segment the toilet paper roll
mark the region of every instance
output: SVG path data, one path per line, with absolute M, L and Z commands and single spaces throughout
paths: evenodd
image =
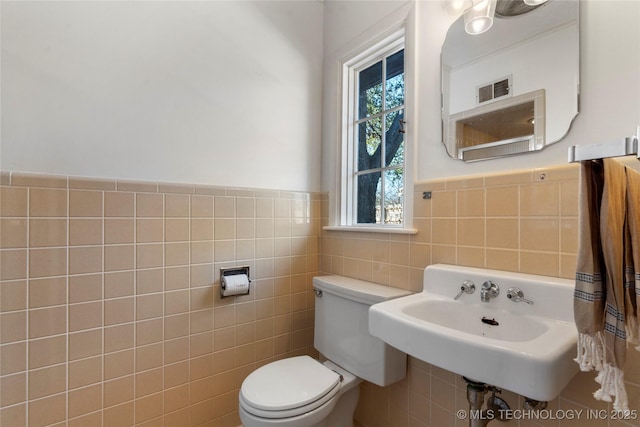
M 222 276 L 221 281 L 221 292 L 223 296 L 239 295 L 248 294 L 249 292 L 249 284 L 250 282 L 248 276 L 245 274 L 238 274 L 232 275 Z

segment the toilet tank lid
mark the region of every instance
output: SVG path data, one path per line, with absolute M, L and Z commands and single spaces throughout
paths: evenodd
M 361 280 L 338 275 L 329 275 L 325 276 L 317 276 L 313 278 L 314 288 L 326 292 L 356 301 L 369 305 L 404 296 L 410 295 L 412 293 L 406 290 L 377 284 Z

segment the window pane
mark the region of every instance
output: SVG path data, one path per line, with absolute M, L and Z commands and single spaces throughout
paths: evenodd
M 384 224 L 402 224 L 403 220 L 403 196 L 404 188 L 403 169 L 401 168 L 391 170 L 384 171 L 385 188 L 384 203 Z
M 387 110 L 404 104 L 404 49 L 386 58 L 386 93 L 385 100 L 386 104 L 385 109 Z
M 382 131 L 382 118 L 380 117 L 363 122 L 358 125 L 358 170 L 361 171 L 381 167 L 381 155 L 380 150 Z
M 399 110 L 385 115 L 385 166 L 401 166 L 404 162 L 404 133 L 402 132 L 403 110 Z
M 357 219 L 357 223 L 380 223 L 381 199 L 381 174 L 380 172 L 358 175 Z
M 358 104 L 358 119 L 379 113 L 382 109 L 382 60 L 359 73 Z

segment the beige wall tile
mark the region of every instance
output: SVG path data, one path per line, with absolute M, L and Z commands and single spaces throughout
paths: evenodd
M 68 416 L 71 418 L 86 414 L 101 409 L 102 405 L 102 384 L 98 384 L 76 390 L 70 391 L 68 397 Z
M 137 346 L 150 344 L 162 341 L 163 339 L 163 325 L 164 323 L 162 318 L 152 319 L 152 320 L 136 322 L 136 344 Z
M 48 308 L 29 310 L 29 336 L 31 339 L 64 333 L 67 331 L 67 308 L 64 306 L 57 306 Z
M 59 336 L 35 340 L 30 340 L 28 348 L 29 350 L 29 369 L 36 369 L 66 362 L 67 338 L 64 334 Z M 3 359 L 3 365 L 5 362 Z
M 117 272 L 105 273 L 104 278 L 104 295 L 105 299 L 121 297 L 133 295 L 135 291 L 134 286 L 134 271 L 123 271 L 121 272 Z
M 192 241 L 207 240 L 214 240 L 214 222 L 212 219 L 200 218 L 195 218 L 191 220 L 191 237 L 190 235 Z M 230 225 L 232 229 L 236 226 L 231 220 Z M 218 224 L 217 219 L 215 224 Z
M 435 244 L 456 244 L 456 219 L 446 219 L 434 218 L 432 221 L 433 226 L 432 233 L 432 242 Z
M 162 415 L 162 400 L 163 398 L 162 393 L 158 393 L 148 396 L 144 397 L 135 401 L 135 420 L 136 424 L 142 423 L 144 421 L 150 420 L 159 416 Z
M 134 388 L 135 380 L 133 375 L 129 375 L 112 380 L 104 382 L 104 394 L 103 398 L 105 407 L 108 407 L 130 401 L 134 399 Z
M 137 296 L 136 299 L 136 320 L 143 320 L 162 316 L 164 309 L 164 299 L 163 294 L 160 293 L 156 294 L 152 294 Z
M 134 405 L 133 401 L 119 405 L 114 406 L 104 411 L 103 422 L 103 427 L 116 427 L 124 425 L 134 425 Z
M 29 424 L 31 426 L 41 426 L 50 425 L 64 420 L 66 415 L 66 406 L 67 402 L 66 395 L 64 393 L 38 400 L 29 402 L 28 408 Z
M 67 246 L 67 219 L 31 219 L 29 222 L 29 241 L 30 247 L 42 247 Z
M 12 173 L 11 179 L 13 185 L 17 186 L 32 187 L 67 188 L 67 177 L 65 176 L 49 174 L 31 173 L 19 172 L 17 171 Z
M 27 345 L 25 341 L 0 346 L 0 356 L 2 363 L 0 366 L 0 375 L 7 375 L 27 370 Z
M 165 232 L 164 230 L 165 242 L 189 241 L 190 236 L 190 223 L 188 219 L 165 219 Z
M 120 192 L 104 192 L 104 217 L 133 217 L 135 212 L 134 209 L 135 204 L 134 193 Z
M 214 208 L 214 198 L 210 196 L 197 196 L 195 195 L 191 197 L 190 205 L 191 207 L 191 218 L 213 218 Z
M 486 212 L 487 216 L 501 217 L 510 216 L 517 216 L 519 213 L 519 186 L 501 186 L 497 187 L 490 187 L 486 188 Z
M 471 246 L 485 246 L 485 219 L 477 219 L 459 218 L 457 221 L 457 241 L 458 245 Z
M 0 186 L 0 205 L 0 217 L 27 217 L 28 201 L 28 188 Z
M 132 349 L 111 353 L 109 353 L 104 355 L 104 379 L 108 380 L 132 374 L 134 371 L 135 351 Z
M 104 220 L 104 242 L 107 244 L 115 244 L 134 243 L 134 219 L 129 219 L 113 218 Z
M 27 389 L 27 377 L 25 373 L 16 374 L 0 377 L 0 406 L 7 406 L 26 401 Z
M 102 246 L 85 246 L 83 247 L 73 247 L 69 248 L 69 274 L 77 274 L 98 273 L 103 271 L 103 250 Z
M 98 356 L 76 361 L 69 363 L 68 370 L 68 385 L 69 389 L 73 389 L 93 384 L 99 383 L 102 381 L 103 367 L 103 360 L 102 356 Z
M 98 355 L 102 353 L 103 339 L 102 329 L 93 329 L 95 330 L 84 331 L 71 334 L 68 335 L 69 349 L 69 360 L 75 360 Z
M 27 425 L 26 416 L 26 404 L 21 404 L 12 406 L 0 409 L 0 422 L 2 425 L 17 426 L 22 426 Z
M 62 364 L 32 371 L 29 372 L 28 385 L 28 395 L 29 399 L 37 399 L 65 391 L 66 385 L 66 366 Z
M 164 288 L 164 270 L 160 268 L 154 268 L 156 269 L 140 270 L 136 271 L 136 295 L 158 292 L 162 292 Z
M 165 290 L 167 291 L 180 289 L 184 289 L 189 287 L 190 275 L 190 267 L 169 267 L 164 269 L 165 273 Z M 211 276 L 211 271 L 209 275 Z
M 167 194 L 165 197 L 165 216 L 174 218 L 178 217 L 189 218 L 189 205 L 190 197 L 186 195 L 171 194 Z
M 522 216 L 549 216 L 558 215 L 560 210 L 559 205 L 559 186 L 557 182 L 545 182 L 528 185 L 525 185 L 520 188 L 520 207 Z
M 141 269 L 148 268 L 161 267 L 163 266 L 164 258 L 163 244 L 138 244 L 136 247 L 136 267 Z
M 133 348 L 134 344 L 135 328 L 133 323 L 126 323 L 104 328 L 104 352 L 107 353 Z
M 486 251 L 486 268 L 499 270 L 519 272 L 519 254 L 517 250 L 488 249 Z
M 535 219 L 523 218 L 520 222 L 520 227 L 521 249 L 525 250 L 544 251 L 558 251 L 560 238 L 560 225 L 558 219 Z
M 73 177 L 68 177 L 68 187 L 71 189 L 100 190 L 110 190 L 112 191 L 116 189 L 116 180 L 110 179 L 93 178 Z
M 27 336 L 26 328 L 27 322 L 27 311 L 15 311 L 17 312 L 3 313 L 0 314 L 0 343 L 2 344 L 24 340 Z
M 135 361 L 136 371 L 138 372 L 162 366 L 163 362 L 163 343 L 156 343 L 153 344 L 136 348 L 135 353 Z
M 76 303 L 101 300 L 103 295 L 103 274 L 90 274 L 88 275 L 69 276 L 69 303 Z
M 214 218 L 235 218 L 235 197 L 226 197 L 216 196 L 214 200 Z
M 493 248 L 514 249 L 518 249 L 520 245 L 519 232 L 519 219 L 497 218 L 487 218 L 486 223 L 486 239 L 487 247 Z
M 136 243 L 147 243 L 160 242 L 164 241 L 164 223 L 163 219 L 138 219 L 136 222 Z
M 134 297 L 127 297 L 125 298 L 112 299 L 104 301 L 104 322 L 105 326 L 134 321 Z
M 67 217 L 67 190 L 55 189 L 31 188 L 29 191 L 29 215 L 32 217 Z
M 75 246 L 80 245 L 101 245 L 103 242 L 103 223 L 102 219 L 71 219 L 69 222 L 69 245 Z
M 475 189 L 461 190 L 457 192 L 457 217 L 479 217 L 485 215 L 485 205 L 484 201 L 485 197 L 485 190 L 482 188 Z
M 163 388 L 163 367 L 153 369 L 146 371 L 137 373 L 135 377 L 136 385 L 136 398 L 137 398 L 151 394 L 161 392 Z
M 103 191 L 69 190 L 69 217 L 103 217 Z
M 0 280 L 8 280 L 23 279 L 27 277 L 27 251 L 18 249 L 16 250 L 4 250 L 0 251 L 0 265 L 2 265 L 2 269 L 0 269 Z
M 164 194 L 140 193 L 136 193 L 136 217 L 162 217 L 164 214 Z
M 0 230 L 2 231 L 0 234 L 0 248 L 4 249 L 9 248 L 27 248 L 27 220 L 19 218 L 4 218 L 0 220 Z
M 0 312 L 12 311 L 25 309 L 27 306 L 27 285 L 25 280 L 19 280 L 17 281 L 8 281 L 0 282 Z
M 559 273 L 559 255 L 555 253 L 539 253 L 522 251 L 520 254 L 520 271 L 526 273 L 544 275 L 558 277 Z
M 85 329 L 90 329 L 102 326 L 103 320 L 102 301 L 94 302 L 75 304 L 69 305 L 69 331 L 73 332 Z
M 135 263 L 134 246 L 132 245 L 109 245 L 104 247 L 104 268 L 105 272 L 123 270 L 130 270 L 134 268 Z

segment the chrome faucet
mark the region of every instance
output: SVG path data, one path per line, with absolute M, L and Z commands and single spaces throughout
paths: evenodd
M 468 294 L 472 294 L 475 290 L 476 288 L 473 282 L 469 280 L 465 280 L 462 284 L 460 290 L 460 291 L 454 298 L 454 300 L 458 300 L 462 295 L 464 293 Z
M 498 296 L 500 291 L 499 286 L 495 283 L 491 281 L 485 281 L 482 286 L 481 291 L 481 302 L 489 302 L 490 299 Z

